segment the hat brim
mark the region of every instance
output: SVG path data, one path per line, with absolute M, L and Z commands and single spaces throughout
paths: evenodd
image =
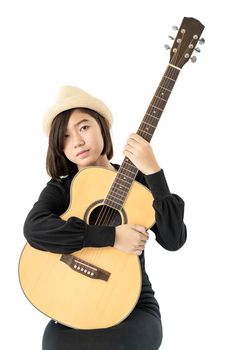
M 80 96 L 72 96 L 65 99 L 61 103 L 53 105 L 46 113 L 43 119 L 43 129 L 46 134 L 49 135 L 50 130 L 52 122 L 57 115 L 64 111 L 75 108 L 87 108 L 98 112 L 101 116 L 105 118 L 108 124 L 109 128 L 111 128 L 113 120 L 111 111 L 109 109 L 103 102 L 96 98 L 91 96 L 84 98 Z

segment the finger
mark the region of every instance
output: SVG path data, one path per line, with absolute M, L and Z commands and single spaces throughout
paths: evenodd
M 140 143 L 144 143 L 146 140 L 141 136 L 135 133 L 131 133 L 129 136 L 129 138 L 130 138 Z
M 142 232 L 140 232 L 142 239 L 148 240 L 149 238 L 149 233 L 146 231 Z
M 144 249 L 147 242 L 148 241 L 139 241 L 141 242 L 137 242 L 137 243 L 134 247 L 134 249 Z
M 141 233 L 143 234 L 149 238 L 149 233 L 145 230 L 145 231 Z
M 148 241 L 149 237 L 145 235 L 141 235 L 140 237 L 140 241 L 142 244 L 142 242 L 146 243 Z
M 132 228 L 141 233 L 146 233 L 146 228 L 144 226 L 136 224 L 134 224 L 133 223 Z
M 124 149 L 125 151 L 129 151 L 129 152 L 133 153 L 135 149 L 133 148 L 135 147 L 130 146 L 132 145 L 127 144 Z
M 138 141 L 133 138 L 128 138 L 127 143 L 126 144 L 131 146 L 135 146 L 138 144 L 136 143 L 140 143 Z
M 147 238 L 146 240 L 144 240 L 140 241 L 140 245 L 141 245 L 145 246 L 148 240 Z
M 131 147 L 133 149 L 142 150 L 143 147 L 141 143 L 136 140 L 132 139 L 128 139 L 126 145 L 127 146 Z
M 145 245 L 141 245 L 137 246 L 135 250 L 143 251 L 145 249 Z
M 149 233 L 144 229 L 146 228 L 142 228 L 142 230 L 133 229 L 140 234 L 141 241 L 142 240 L 148 240 L 149 238 Z
M 129 159 L 134 165 L 136 161 L 135 156 L 134 154 L 129 151 L 123 151 L 123 155 Z
M 135 255 L 141 255 L 142 254 L 142 250 L 136 249 L 131 252 L 130 253 L 130 254 Z
M 135 249 L 134 254 L 140 256 L 142 254 L 143 250 L 136 250 Z

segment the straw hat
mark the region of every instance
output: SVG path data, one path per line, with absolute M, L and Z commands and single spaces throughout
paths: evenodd
M 49 135 L 50 130 L 53 119 L 60 113 L 66 110 L 74 108 L 88 108 L 98 112 L 101 116 L 105 118 L 110 128 L 111 128 L 113 119 L 112 114 L 108 107 L 100 100 L 92 96 L 83 90 L 79 88 L 72 86 L 63 86 L 59 91 L 55 104 L 49 108 L 45 115 L 43 119 L 43 127 L 45 134 Z

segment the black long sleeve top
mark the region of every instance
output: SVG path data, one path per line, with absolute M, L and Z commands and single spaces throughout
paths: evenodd
M 65 221 L 59 217 L 68 209 L 70 201 L 70 185 L 75 173 L 58 181 L 51 179 L 41 193 L 38 200 L 34 205 L 27 217 L 24 224 L 24 234 L 30 245 L 37 249 L 49 251 L 55 253 L 71 253 L 86 247 L 96 247 L 113 246 L 115 241 L 115 227 L 111 226 L 105 226 L 89 225 L 81 219 L 76 217 L 72 217 Z M 155 223 L 150 229 L 155 233 L 156 241 L 164 248 L 172 251 L 177 250 L 185 243 L 187 232 L 186 227 L 183 221 L 184 213 L 184 201 L 177 195 L 171 193 L 168 186 L 162 168 L 159 172 L 149 175 L 145 175 L 139 171 L 135 179 L 150 189 L 154 198 L 153 203 L 153 207 L 155 211 Z M 142 288 L 140 297 L 136 306 L 145 309 L 160 318 L 159 306 L 154 296 L 154 292 L 145 269 L 144 251 L 139 257 L 140 259 L 142 275 Z M 118 170 L 120 165 L 110 163 Z

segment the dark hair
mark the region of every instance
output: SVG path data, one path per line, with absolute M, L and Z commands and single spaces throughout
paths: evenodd
M 104 143 L 104 146 L 101 155 L 106 154 L 109 161 L 113 156 L 113 147 L 109 127 L 105 118 L 95 111 L 87 108 L 74 108 L 62 112 L 55 117 L 52 123 L 49 135 L 48 147 L 46 161 L 46 168 L 48 175 L 52 177 L 53 179 L 60 180 L 60 177 L 72 174 L 78 171 L 77 165 L 72 162 L 65 156 L 64 151 L 64 136 L 66 132 L 68 122 L 71 115 L 74 110 L 79 110 L 83 113 L 86 113 L 93 117 L 98 123 L 100 127 Z

